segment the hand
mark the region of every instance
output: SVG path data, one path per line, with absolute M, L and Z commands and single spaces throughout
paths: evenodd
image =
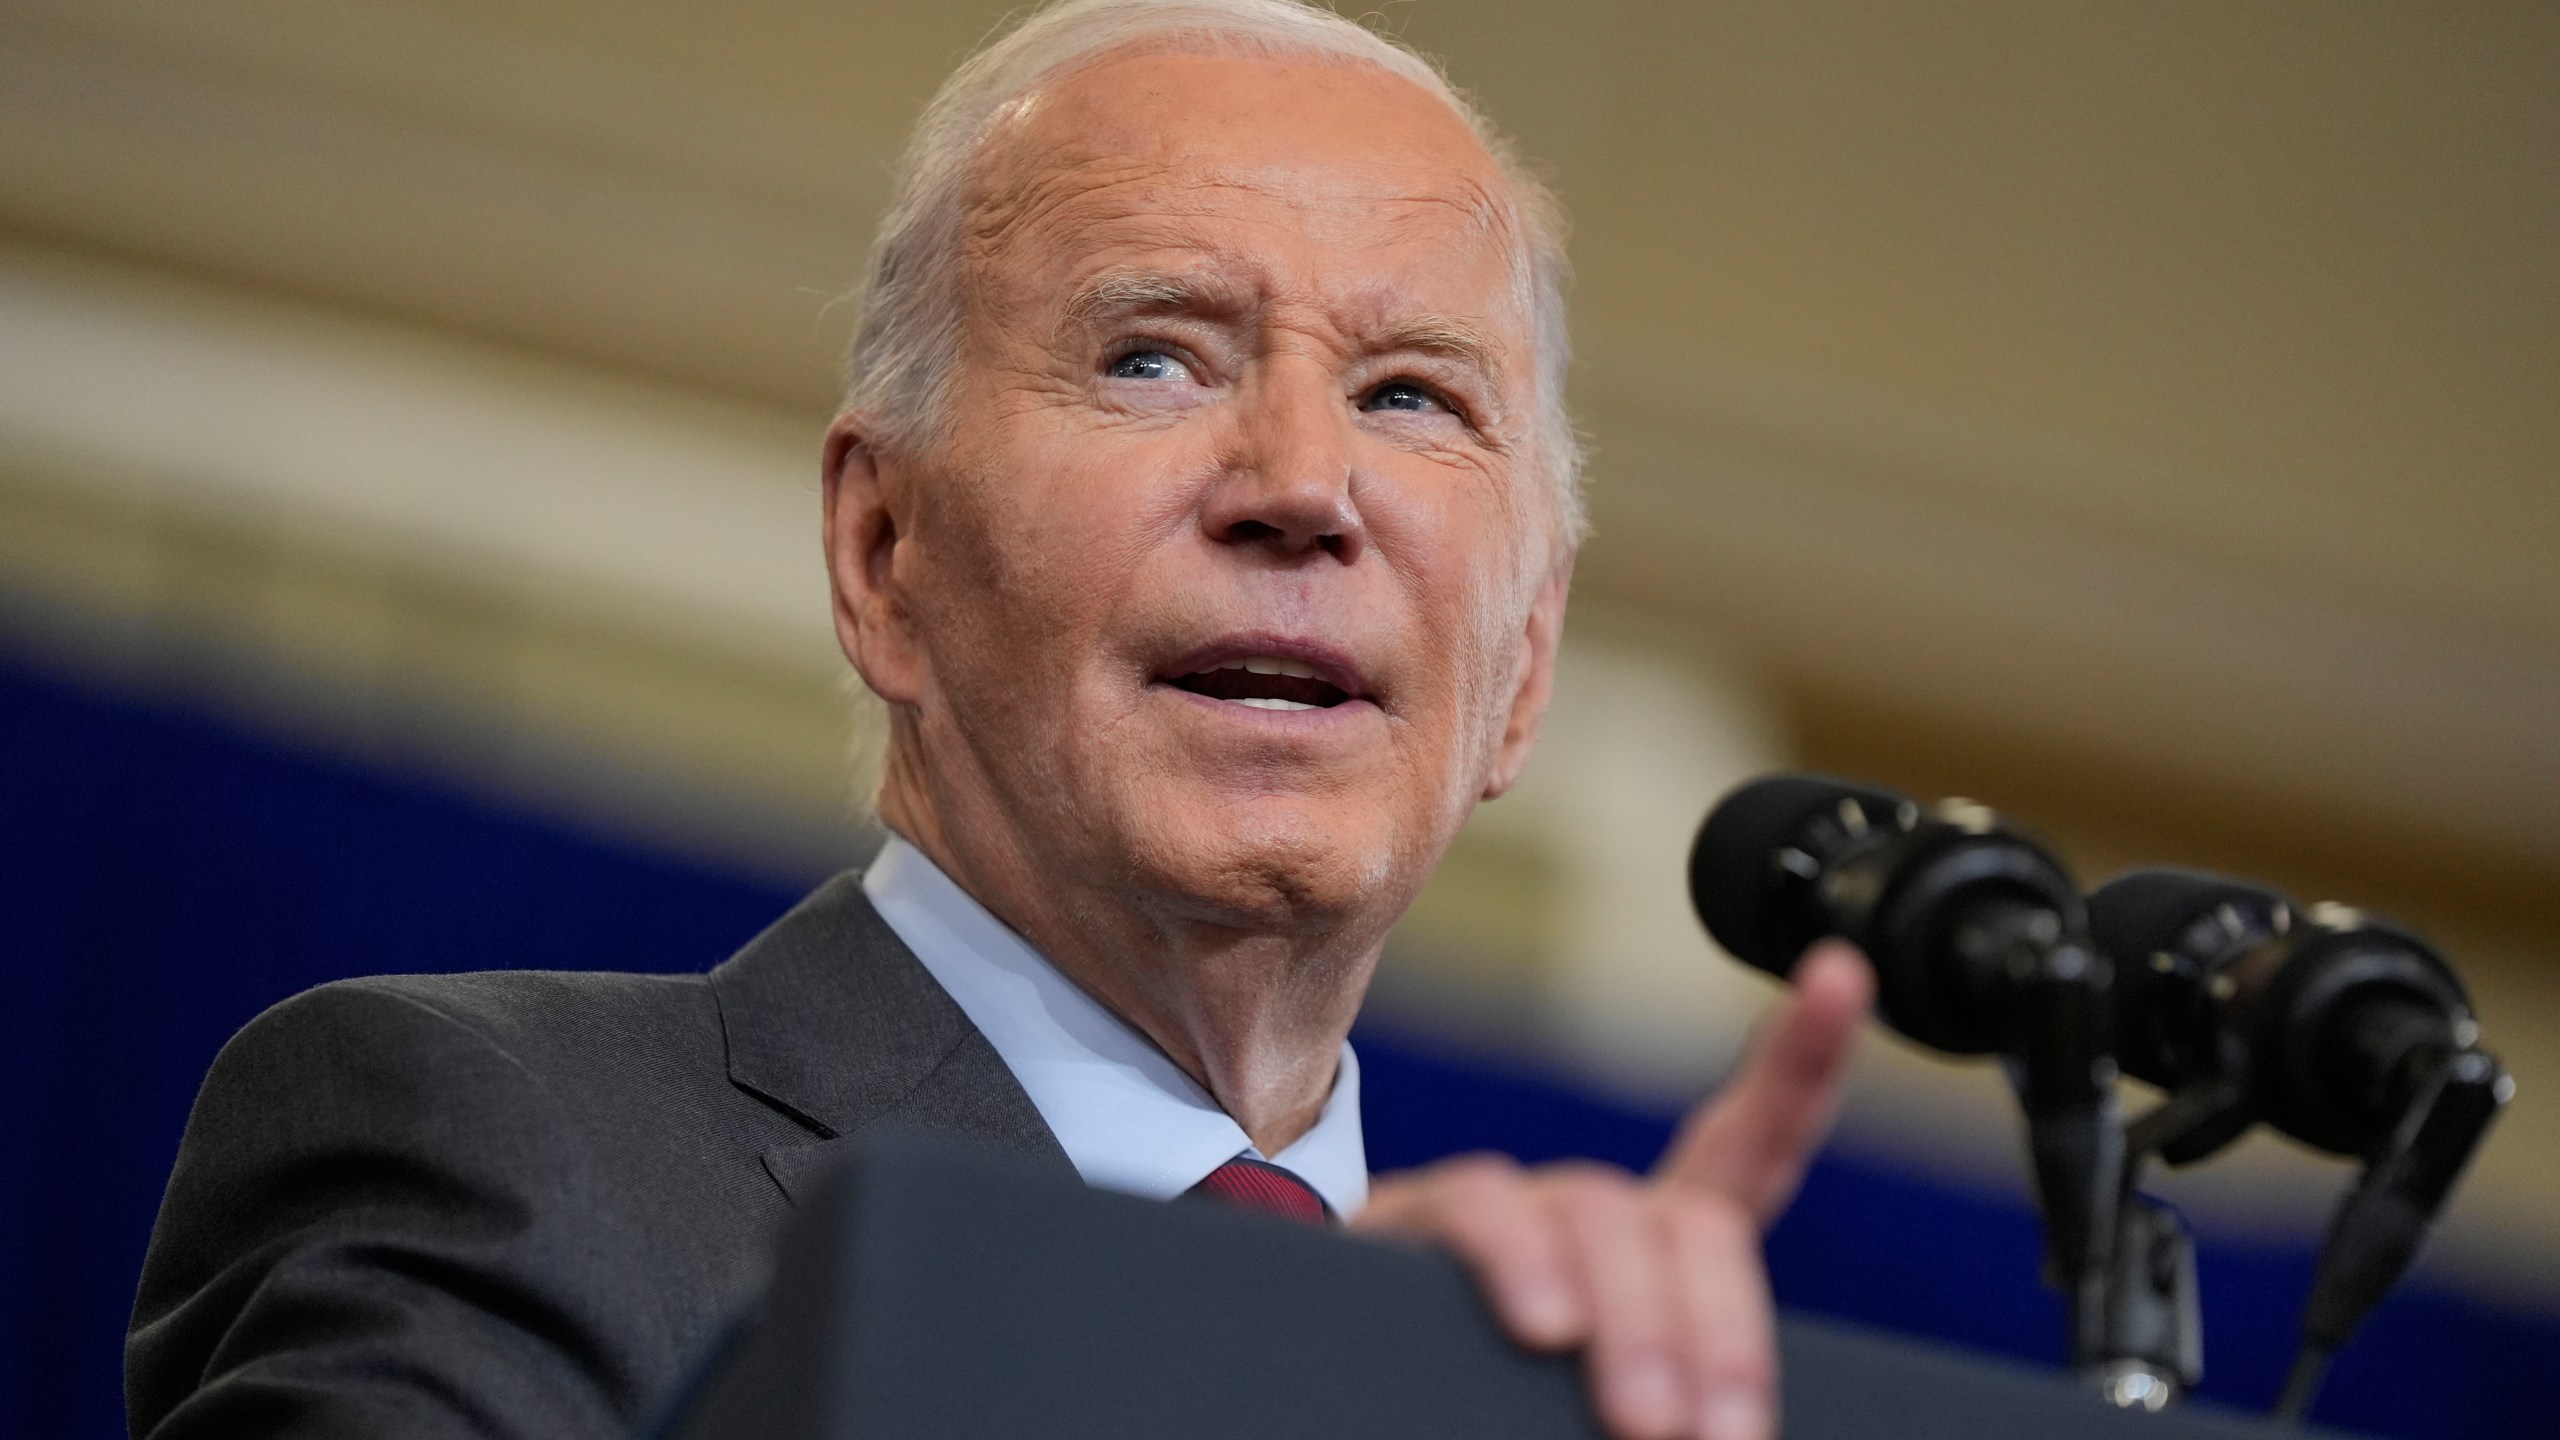
M 1759 1026 L 1733 1079 L 1689 1116 L 1650 1178 L 1587 1162 L 1525 1168 L 1499 1155 L 1462 1157 L 1379 1181 L 1355 1228 L 1422 1237 L 1450 1248 L 1475 1272 L 1502 1324 L 1523 1344 L 1543 1351 L 1582 1348 L 1599 1417 L 1622 1440 L 1768 1440 L 1776 1434 L 1776 1339 L 1759 1239 L 1790 1200 L 1832 1120 L 1856 1032 L 1873 998 L 1874 976 L 1856 948 L 1829 940 L 1808 950 L 1782 1005 Z

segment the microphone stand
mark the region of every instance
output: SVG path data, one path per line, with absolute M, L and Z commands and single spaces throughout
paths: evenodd
M 2017 1041 L 2005 1064 L 2025 1117 L 2032 1167 L 2049 1237 L 2045 1280 L 2066 1297 L 2070 1363 L 2111 1405 L 2156 1412 L 2181 1399 L 2202 1377 L 2202 1339 L 2193 1239 L 2177 1210 L 2135 1190 L 2141 1167 L 2156 1152 L 2179 1163 L 2219 1147 L 2255 1120 L 2236 1088 L 2218 1080 L 2193 1087 L 2127 1126 L 2115 1085 L 2112 966 L 2092 945 L 2065 931 L 2054 911 L 2023 908 L 1959 932 L 1957 945 L 1985 959 L 1995 955 L 2015 987 Z
M 2256 1118 L 2239 1087 L 2220 1078 L 2193 1084 L 2135 1120 L 2128 1129 L 2115 1256 L 2106 1283 L 2099 1365 L 2094 1375 L 2102 1394 L 2118 1407 L 2158 1411 L 2184 1397 L 2202 1377 L 2202 1338 L 2193 1238 L 2182 1214 L 2167 1204 L 2137 1191 L 2141 1171 L 2154 1154 L 2176 1165 L 2204 1157 L 2247 1129 Z
M 2115 1085 L 2111 967 L 2106 959 L 2052 909 L 2025 904 L 1995 906 L 1959 929 L 1954 942 L 1965 954 L 1996 966 L 2011 984 L 2014 1041 L 2003 1061 L 2024 1114 L 2032 1170 L 2047 1229 L 2046 1282 L 2066 1297 L 2068 1350 L 2074 1370 L 2100 1380 L 2110 1363 L 2108 1305 L 2117 1246 L 2125 1157 L 2125 1130 Z
M 2333 1356 L 2410 1266 L 2431 1222 L 2514 1090 L 2513 1079 L 2490 1053 L 2469 1044 L 2422 1047 L 2403 1067 L 2410 1083 L 2397 1125 L 2372 1151 L 2356 1184 L 2342 1197 L 2326 1238 L 2303 1319 L 2301 1344 L 2273 1412 L 2280 1420 L 2302 1423 Z M 2224 1148 L 2260 1118 L 2238 1082 L 2221 1077 L 2198 1080 L 2130 1126 L 2114 1258 L 2104 1288 L 2094 1376 L 2106 1397 L 2121 1407 L 2156 1411 L 2182 1397 L 2202 1377 L 2201 1339 L 2192 1238 L 2177 1211 L 2134 1190 L 2140 1169 L 2154 1153 L 2171 1165 L 2185 1165 Z

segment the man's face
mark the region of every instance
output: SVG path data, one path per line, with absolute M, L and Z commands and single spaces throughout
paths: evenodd
M 1001 123 L 978 173 L 963 259 L 971 305 L 946 442 L 877 463 L 900 532 L 880 570 L 898 599 L 896 632 L 855 643 L 865 673 L 890 699 L 915 705 L 918 766 L 945 828 L 997 823 L 1037 871 L 1151 897 L 1181 918 L 1255 929 L 1324 929 L 1400 912 L 1474 802 L 1517 769 L 1542 700 L 1562 591 L 1553 513 L 1535 460 L 1532 322 L 1499 172 L 1454 114 L 1418 88 L 1370 67 L 1143 54 L 1104 63 L 1040 92 Z

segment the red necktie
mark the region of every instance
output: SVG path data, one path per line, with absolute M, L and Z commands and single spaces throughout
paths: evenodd
M 1313 1225 L 1325 1225 L 1331 1221 L 1330 1207 L 1310 1185 L 1290 1170 L 1263 1161 L 1240 1157 L 1226 1162 L 1186 1193 L 1192 1197 L 1203 1197 Z

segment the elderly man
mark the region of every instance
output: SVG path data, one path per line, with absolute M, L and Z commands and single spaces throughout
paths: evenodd
M 958 72 L 922 120 L 873 267 L 848 404 L 826 439 L 824 540 L 842 646 L 890 718 L 878 814 L 893 837 L 867 874 L 834 881 L 709 976 L 495 975 L 350 981 L 288 1001 L 235 1039 L 206 1084 L 155 1235 L 130 1342 L 130 1415 L 137 1435 L 622 1435 L 639 1423 L 756 1284 L 760 1254 L 816 1161 L 885 1118 L 953 1130 L 1103 1185 L 1166 1198 L 1198 1191 L 1446 1244 L 1473 1266 L 1502 1321 L 1528 1346 L 1586 1350 L 1596 1405 L 1618 1435 L 1745 1440 L 1772 1434 L 1772 1327 L 1756 1244 L 1822 1131 L 1869 982 L 1853 952 L 1816 954 L 1733 1084 L 1691 1121 L 1653 1177 L 1472 1158 L 1369 1184 L 1348 1033 L 1387 935 L 1476 803 L 1501 794 L 1527 762 L 1550 684 L 1579 529 L 1573 435 L 1563 416 L 1562 263 L 1552 207 L 1427 64 L 1352 24 L 1285 0 L 1072 0 L 1017 27 Z

